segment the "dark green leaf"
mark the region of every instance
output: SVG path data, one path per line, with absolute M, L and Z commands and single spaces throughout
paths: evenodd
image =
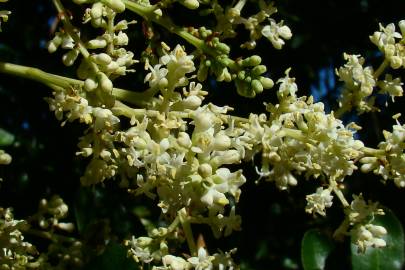
M 15 138 L 14 135 L 5 130 L 1 128 L 0 129 L 0 147 L 7 146 L 11 145 L 14 141 Z
M 127 257 L 127 252 L 126 248 L 121 245 L 117 243 L 112 243 L 107 246 L 105 251 L 101 255 L 94 258 L 85 268 L 87 270 L 108 270 L 112 269 L 127 270 L 138 270 L 139 268 L 137 264 L 134 260 Z
M 325 269 L 326 260 L 328 256 L 334 248 L 333 241 L 322 233 L 315 229 L 312 229 L 307 231 L 304 235 L 301 245 L 301 257 L 304 270 L 320 270 Z
M 351 243 L 352 263 L 353 270 L 401 270 L 404 263 L 404 237 L 402 225 L 392 211 L 388 209 L 384 209 L 386 215 L 376 217 L 372 224 L 384 226 L 387 230 L 387 234 L 384 238 L 387 244 L 387 246 L 383 248 L 368 248 L 364 254 L 357 253 L 357 246 Z

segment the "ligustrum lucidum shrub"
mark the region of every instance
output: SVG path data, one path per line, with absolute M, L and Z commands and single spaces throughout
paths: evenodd
M 90 257 L 100 255 L 110 240 L 118 243 L 130 259 L 131 269 L 179 270 L 188 269 L 240 269 L 237 246 L 222 251 L 216 247 L 216 239 L 224 239 L 243 228 L 238 209 L 243 187 L 248 182 L 270 182 L 281 190 L 288 190 L 309 180 L 316 186 L 306 197 L 305 212 L 317 218 L 327 218 L 331 207 L 340 211 L 340 222 L 328 239 L 352 242 L 353 259 L 370 260 L 366 255 L 392 248 L 390 222 L 381 222 L 383 216 L 394 218 L 392 213 L 360 192 L 354 194 L 344 188 L 362 174 L 375 174 L 385 183 L 405 188 L 405 125 L 401 124 L 401 112 L 392 116 L 396 122 L 391 129 L 383 132 L 384 139 L 374 147 L 366 145 L 356 134 L 361 128 L 358 123 L 343 121 L 344 115 L 375 113 L 386 108 L 376 101 L 380 96 L 389 97 L 388 105 L 403 95 L 401 72 L 405 67 L 405 20 L 380 26 L 369 36 L 379 53 L 379 64 L 370 64 L 359 52 L 343 54 L 344 64 L 334 70 L 342 86 L 337 107 L 330 111 L 312 97 L 301 95 L 291 67 L 279 78 L 270 75 L 271 66 L 264 65 L 262 59 L 270 55 L 256 55 L 258 43 L 281 51 L 294 33 L 283 20 L 274 3 L 263 0 L 218 1 L 214 0 L 74 0 L 70 1 L 52 0 L 57 15 L 47 47 L 52 59 L 61 58 L 62 63 L 76 73 L 66 77 L 33 67 L 0 62 L 1 73 L 38 81 L 52 90 L 46 100 L 50 110 L 64 127 L 73 122 L 80 123 L 82 134 L 78 139 L 76 155 L 86 165 L 81 172 L 80 184 L 85 187 L 111 186 L 125 191 L 135 200 L 142 198 L 158 215 L 146 218 L 138 215 L 144 228 L 121 237 L 105 231 L 98 252 L 90 253 L 85 233 L 76 238 L 77 222 L 66 219 L 72 208 L 57 194 L 40 200 L 37 213 L 22 219 L 14 218 L 12 207 L 0 208 L 0 269 L 85 269 Z M 231 102 L 210 98 L 211 85 L 231 89 L 250 102 L 266 91 L 274 92 L 274 100 L 265 100 L 261 112 L 242 115 L 235 112 Z M 200 16 L 200 26 L 191 26 L 174 17 L 175 9 Z M 307 235 L 302 244 L 303 252 L 302 261 L 304 269 L 311 269 L 311 258 L 317 255 L 308 251 L 312 236 Z M 13 157 L 0 149 L 0 163 L 6 170 Z M 6 28 L 9 11 L 1 11 L 2 28 Z M 404 254 L 391 258 L 399 268 L 382 269 L 400 269 Z M 117 86 L 122 78 L 135 82 L 124 88 Z M 249 165 L 255 172 L 255 177 L 244 172 Z M 3 146 L 7 145 L 7 133 L 2 131 Z M 327 247 L 318 253 L 326 259 Z M 318 269 L 323 269 L 324 262 L 319 261 Z M 243 56 L 235 56 L 234 50 L 240 51 Z

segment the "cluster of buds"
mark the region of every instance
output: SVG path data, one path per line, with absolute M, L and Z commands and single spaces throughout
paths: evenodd
M 361 170 L 362 172 L 367 173 L 372 171 L 375 174 L 380 175 L 385 182 L 389 179 L 393 180 L 396 185 L 401 188 L 405 188 L 405 157 L 404 153 L 405 145 L 405 125 L 401 125 L 397 118 L 397 124 L 393 126 L 393 132 L 383 131 L 385 141 L 379 143 L 378 147 L 380 151 L 375 154 L 375 156 L 370 156 L 364 157 L 359 161 L 362 163 Z M 399 113 L 396 117 L 400 117 Z
M 305 97 L 297 98 L 296 94 L 297 88 L 294 78 L 290 78 L 287 70 L 286 77 L 279 80 L 280 86 L 277 94 L 280 102 L 278 105 L 268 104 L 266 109 L 271 113 L 269 118 L 262 117 L 261 121 L 251 122 L 252 129 L 259 134 L 250 137 L 256 138 L 261 136 L 261 141 L 252 142 L 257 145 L 256 149 L 262 153 L 262 167 L 258 171 L 260 176 L 275 182 L 280 189 L 285 189 L 290 185 L 297 185 L 297 180 L 294 174 L 304 174 L 306 178 L 312 177 L 317 178 L 322 174 L 332 181 L 341 181 L 346 176 L 351 175 L 356 168 L 353 161 L 361 155 L 362 142 L 354 139 L 354 132 L 344 125 L 331 114 L 326 114 L 322 103 L 313 103 L 312 97 Z
M 397 69 L 402 67 L 405 68 L 405 50 L 402 42 L 405 38 L 405 20 L 403 20 L 398 23 L 401 33 L 395 32 L 395 26 L 393 23 L 389 24 L 385 27 L 380 24 L 380 31 L 376 31 L 371 37 L 370 35 L 370 40 L 378 47 L 380 51 L 384 53 L 386 60 L 389 61 L 390 65 L 393 69 Z M 399 43 L 396 39 L 400 39 Z
M 41 264 L 37 257 L 38 253 L 35 247 L 28 242 L 24 241 L 23 232 L 28 229 L 29 226 L 25 220 L 15 220 L 13 216 L 11 208 L 4 209 L 0 207 L 0 244 L 1 248 L 0 261 L 0 265 L 1 269 L 15 269 L 38 268 Z
M 42 199 L 39 204 L 38 213 L 34 216 L 37 221 L 39 226 L 41 229 L 50 230 L 56 229 L 65 231 L 70 232 L 74 230 L 74 224 L 70 223 L 60 222 L 60 219 L 66 218 L 68 211 L 68 207 L 60 197 L 55 195 L 50 200 Z
M 364 253 L 368 247 L 373 247 L 378 248 L 385 247 L 386 243 L 383 238 L 387 233 L 386 229 L 382 226 L 371 224 L 375 216 L 380 215 L 384 215 L 384 211 L 378 207 L 378 203 L 366 202 L 361 194 L 358 196 L 354 195 L 351 203 L 349 208 L 347 208 L 345 212 L 351 228 L 349 233 L 352 237 L 352 241 L 358 248 L 358 252 Z

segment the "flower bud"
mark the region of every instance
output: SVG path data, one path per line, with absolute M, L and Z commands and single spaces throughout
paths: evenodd
M 258 76 L 266 72 L 267 70 L 266 66 L 264 65 L 259 65 L 255 66 L 252 70 L 252 74 Z
M 90 11 L 90 15 L 92 18 L 93 19 L 97 19 L 102 17 L 103 13 L 103 7 L 104 7 L 102 3 L 101 2 L 97 2 L 95 3 L 94 3 Z
M 189 148 L 190 147 L 192 143 L 190 138 L 188 134 L 184 132 L 180 132 L 177 139 L 177 143 L 181 146 L 185 148 Z
M 256 55 L 252 55 L 254 56 L 251 56 L 243 60 L 242 63 L 243 66 L 249 66 L 253 67 L 258 65 L 260 64 L 262 60 L 260 56 Z
M 107 42 L 104 38 L 100 37 L 96 37 L 98 38 L 88 41 L 86 45 L 88 49 L 98 49 L 103 48 L 107 46 Z
M 229 149 L 231 145 L 231 139 L 227 136 L 224 134 L 218 134 L 220 135 L 216 135 L 214 141 L 214 150 L 221 151 L 223 151 Z
M 204 178 L 208 177 L 212 175 L 212 168 L 210 164 L 204 163 L 205 164 L 201 164 L 198 168 L 198 173 Z
M 51 53 L 55 52 L 60 45 L 61 45 L 62 41 L 62 39 L 59 34 L 56 34 L 54 38 L 48 43 L 48 52 Z
M 91 57 L 94 62 L 100 65 L 105 66 L 111 63 L 112 59 L 111 58 L 108 54 L 104 53 L 99 53 L 101 54 L 92 55 Z
M 401 67 L 403 63 L 402 59 L 400 58 L 402 57 L 396 56 L 392 56 L 390 59 L 390 64 L 393 69 L 397 69 Z
M 382 226 L 370 224 L 371 225 L 367 225 L 366 227 L 374 236 L 379 237 L 383 236 L 383 235 L 387 234 L 387 230 Z
M 121 31 L 117 34 L 119 35 L 115 35 L 113 41 L 114 45 L 119 46 L 123 46 L 128 45 L 129 40 L 128 35 Z
M 111 73 L 115 73 L 115 72 L 119 67 L 120 69 L 120 67 L 117 62 L 113 61 L 111 62 L 106 66 L 105 67 L 105 71 Z
M 98 83 L 93 79 L 95 78 L 87 78 L 84 82 L 84 90 L 89 92 L 94 90 L 98 87 Z
M 272 79 L 265 77 L 260 77 L 260 79 L 259 79 L 264 89 L 269 89 L 273 87 L 274 85 L 274 83 Z
M 111 81 L 107 76 L 107 75 L 101 72 L 100 71 L 97 75 L 97 77 L 99 85 L 104 92 L 110 93 L 112 90 L 113 89 L 113 85 Z
M 403 38 L 405 38 L 405 20 L 401 20 L 398 24 Z
M 225 151 L 219 156 L 214 157 L 210 162 L 213 167 L 217 168 L 222 165 L 225 164 L 234 164 L 239 162 L 241 158 L 241 157 L 238 151 L 236 150 L 227 150 L 229 151 Z
M 263 87 L 259 80 L 255 80 L 257 79 L 253 80 L 252 80 L 251 84 L 252 88 L 253 89 L 255 93 L 259 93 L 263 92 Z
M 182 102 L 186 110 L 187 109 L 195 109 L 200 106 L 202 102 L 201 98 L 197 97 L 199 96 L 189 96 L 185 99 Z
M 204 131 L 211 127 L 213 124 L 211 115 L 207 113 L 199 113 L 195 115 L 194 119 L 194 123 L 197 130 L 198 131 Z
M 73 49 L 62 56 L 62 60 L 65 65 L 68 66 L 72 66 L 77 58 L 79 53 L 80 52 L 76 49 Z
M 186 7 L 186 8 L 191 9 L 197 9 L 199 6 L 199 2 L 196 0 L 179 0 L 179 3 Z

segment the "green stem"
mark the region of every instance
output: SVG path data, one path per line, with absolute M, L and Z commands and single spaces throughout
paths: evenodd
M 386 59 L 384 59 L 384 60 L 378 68 L 374 73 L 373 76 L 376 81 L 378 78 L 382 73 L 389 65 L 389 61 Z
M 384 155 L 387 153 L 383 150 L 381 149 L 377 149 L 366 147 L 364 147 L 359 150 L 362 151 L 365 155 L 372 156 L 379 156 Z
M 154 6 L 147 7 L 129 0 L 123 0 L 123 2 L 126 6 L 127 9 L 143 17 L 147 20 L 154 22 L 165 28 L 169 31 L 179 36 L 198 49 L 211 56 L 216 57 L 220 55 L 218 51 L 213 48 L 208 46 L 205 41 L 198 38 L 194 36 L 182 28 L 177 26 L 169 19 L 163 16 L 159 16 L 153 12 L 154 10 Z M 232 69 L 236 69 L 237 67 L 234 60 L 228 58 L 226 61 L 228 66 Z
M 77 239 L 72 237 L 69 237 L 53 233 L 46 231 L 39 230 L 31 228 L 30 228 L 25 231 L 24 232 L 24 233 L 35 236 L 52 241 L 53 242 L 73 242 L 77 241 Z
M 59 14 L 64 27 L 64 29 L 74 41 L 75 42 L 77 47 L 84 58 L 96 73 L 100 71 L 97 65 L 89 59 L 90 55 L 90 54 L 86 48 L 85 44 L 83 42 L 80 38 L 77 31 L 75 31 L 75 27 L 71 24 L 69 17 L 66 15 L 67 13 L 64 7 L 60 1 L 61 0 L 53 0 L 53 2 Z
M 60 87 L 65 89 L 72 87 L 83 86 L 84 82 L 83 81 L 67 77 L 57 75 L 45 72 L 37 68 L 29 67 L 10 63 L 0 62 L 0 73 L 3 73 L 20 77 L 33 80 L 44 84 L 51 87 L 52 85 Z M 144 106 L 149 100 L 149 98 L 145 97 L 143 93 L 133 92 L 128 90 L 117 88 L 113 88 L 113 94 L 117 99 L 139 106 Z
M 177 212 L 184 231 L 189 248 L 190 252 L 192 256 L 196 256 L 197 254 L 197 248 L 192 231 L 190 222 L 189 222 L 187 214 L 185 208 L 184 208 Z

